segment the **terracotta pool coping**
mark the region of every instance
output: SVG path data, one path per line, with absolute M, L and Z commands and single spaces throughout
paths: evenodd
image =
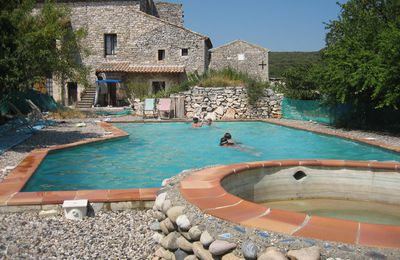
M 392 171 L 400 173 L 400 163 L 394 162 L 380 162 L 333 160 L 285 160 L 279 161 L 275 160 L 213 167 L 204 169 L 193 173 L 181 181 L 180 188 L 181 193 L 186 200 L 196 206 L 205 213 L 242 225 L 291 235 L 367 246 L 394 248 L 400 248 L 400 226 L 373 224 L 315 216 L 309 216 L 305 214 L 281 210 L 277 210 L 244 200 L 227 192 L 221 185 L 221 181 L 226 177 L 246 170 L 273 167 L 292 167 L 299 166 L 379 169 Z
M 0 183 L 0 206 L 44 205 L 51 204 L 62 204 L 64 200 L 81 199 L 87 199 L 91 202 L 114 202 L 137 201 L 154 201 L 159 188 L 139 189 L 102 190 L 57 191 L 33 192 L 22 192 L 21 190 L 29 179 L 39 166 L 49 152 L 58 150 L 71 148 L 91 143 L 108 141 L 128 137 L 127 133 L 105 122 L 99 122 L 98 125 L 103 128 L 106 132 L 110 132 L 110 136 L 88 139 L 68 144 L 54 146 L 44 149 L 38 149 L 34 150 L 7 176 Z

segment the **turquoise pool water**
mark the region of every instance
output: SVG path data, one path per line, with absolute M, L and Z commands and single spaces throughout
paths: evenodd
M 262 122 L 228 122 L 216 123 L 212 126 L 194 129 L 187 123 L 118 124 L 113 124 L 130 134 L 129 138 L 102 143 L 87 145 L 71 149 L 55 152 L 48 155 L 24 188 L 24 191 L 40 191 L 63 190 L 147 188 L 154 187 L 159 187 L 163 179 L 173 176 L 185 169 L 198 168 L 211 165 L 229 164 L 243 162 L 278 159 L 338 159 L 359 160 L 400 161 L 400 154 L 347 140 L 279 126 Z M 230 132 L 235 140 L 242 143 L 238 148 L 219 147 L 219 140 L 225 132 Z

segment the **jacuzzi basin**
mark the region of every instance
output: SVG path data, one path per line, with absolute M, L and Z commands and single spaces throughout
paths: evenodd
M 288 161 L 269 161 L 214 167 L 197 172 L 186 178 L 181 183 L 181 192 L 186 199 L 208 214 L 246 226 L 298 236 L 371 246 L 390 247 L 400 247 L 400 227 L 399 223 L 400 205 L 400 163 L 394 162 L 350 161 L 321 160 Z

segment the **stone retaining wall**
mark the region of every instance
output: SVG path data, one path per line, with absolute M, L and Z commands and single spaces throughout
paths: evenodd
M 225 87 L 205 88 L 195 86 L 191 90 L 172 95 L 171 97 L 185 97 L 185 114 L 187 118 L 191 118 L 194 116 L 198 116 L 208 118 L 215 120 L 249 119 L 268 118 L 281 118 L 281 104 L 283 96 L 275 93 L 270 89 L 266 89 L 263 97 L 260 98 L 256 105 L 253 106 L 249 104 L 248 100 L 247 89 L 244 87 Z

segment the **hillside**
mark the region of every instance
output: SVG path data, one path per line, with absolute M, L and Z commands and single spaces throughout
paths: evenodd
M 269 52 L 269 74 L 270 78 L 280 78 L 283 72 L 289 68 L 294 66 L 310 64 L 314 63 L 319 62 L 320 58 L 319 52 Z

